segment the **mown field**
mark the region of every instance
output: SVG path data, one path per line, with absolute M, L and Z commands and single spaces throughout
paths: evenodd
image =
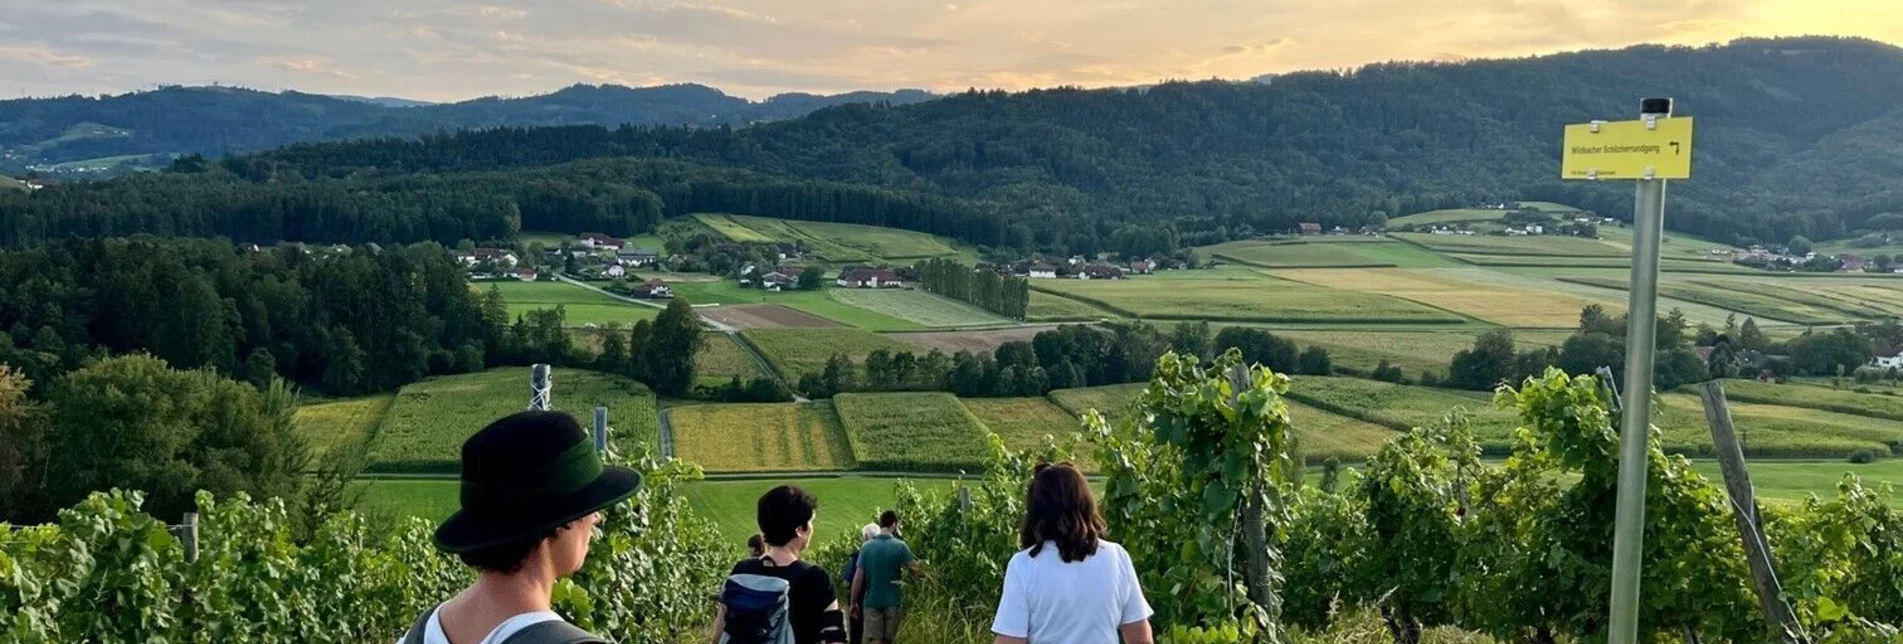
M 858 393 L 840 394 L 834 398 L 834 406 L 861 469 L 876 470 L 948 472 L 963 471 L 974 474 L 982 470 L 989 457 L 984 429 L 976 417 L 951 393 Z
M 1212 258 L 1268 268 L 1337 267 L 1436 267 L 1457 265 L 1446 258 L 1412 245 L 1381 238 L 1345 236 L 1339 238 L 1323 237 L 1313 241 L 1240 240 L 1199 248 L 1198 251 Z
M 1332 456 L 1347 460 L 1359 460 L 1378 450 L 1379 446 L 1394 435 L 1394 430 L 1378 424 L 1332 412 L 1291 398 L 1286 398 L 1291 420 L 1301 451 L 1314 463 Z M 1051 391 L 1049 399 L 1067 414 L 1080 415 L 1091 409 L 1097 409 L 1113 425 L 1130 419 L 1133 415 L 1135 401 L 1146 385 L 1136 383 L 1129 384 Z
M 704 332 L 702 348 L 694 355 L 697 374 L 700 378 L 724 380 L 737 376 L 744 380 L 760 375 L 759 365 L 731 337 L 723 333 Z
M 1890 459 L 1867 464 L 1851 464 L 1839 459 L 1812 461 L 1778 461 L 1756 460 L 1748 462 L 1747 469 L 1757 498 L 1779 504 L 1796 504 L 1813 495 L 1825 499 L 1835 498 L 1837 485 L 1848 476 L 1858 476 L 1867 487 L 1883 482 L 1903 481 L 1903 459 Z M 1693 469 L 1721 487 L 1724 478 L 1716 460 L 1693 460 Z M 1903 495 L 1893 495 L 1887 500 L 1892 507 L 1903 507 Z
M 1437 251 L 1489 255 L 1609 257 L 1630 257 L 1630 249 L 1603 241 L 1578 237 L 1547 235 L 1515 237 L 1479 234 L 1475 235 L 1438 235 L 1423 233 L 1392 233 L 1393 237 L 1422 245 Z
M 956 255 L 960 252 L 941 239 L 925 233 L 889 228 L 839 223 L 800 221 L 738 215 L 704 214 L 695 215 L 696 220 L 729 239 L 742 242 L 796 242 L 824 260 L 831 262 L 905 261 L 924 258 Z
M 829 285 L 821 290 L 772 292 L 756 288 L 743 288 L 731 280 L 683 282 L 671 285 L 677 297 L 684 297 L 696 305 L 718 304 L 723 305 L 764 304 L 777 304 L 813 314 L 844 325 L 875 331 L 924 329 L 927 325 L 851 304 L 829 295 L 837 289 Z
M 1613 268 L 1630 269 L 1630 257 L 1586 257 L 1487 255 L 1459 253 L 1448 253 L 1447 256 L 1468 264 L 1491 267 L 1562 267 L 1585 268 Z M 1737 274 L 1762 273 L 1751 268 L 1730 263 L 1690 259 L 1662 258 L 1661 271 L 1668 273 L 1676 272 Z
M 1658 285 L 1661 296 L 1732 310 L 1759 318 L 1801 324 L 1835 324 L 1859 317 L 1846 311 L 1816 306 L 1812 304 L 1784 298 L 1790 291 L 1761 281 L 1737 282 L 1709 280 L 1694 280 L 1690 281 L 1664 280 Z M 1623 291 L 1627 289 L 1627 279 L 1601 277 L 1566 277 L 1563 281 Z
M 1397 430 L 1433 424 L 1457 406 L 1467 411 L 1475 437 L 1488 447 L 1503 448 L 1517 426 L 1517 415 L 1511 411 L 1495 409 L 1491 401 L 1491 394 L 1403 385 L 1343 377 L 1300 376 L 1291 385 L 1288 398 L 1327 411 Z
M 1099 309 L 1089 304 L 1044 291 L 1032 290 L 1026 314 L 1031 322 L 1091 321 L 1112 317 L 1113 313 Z
M 1446 271 L 1371 268 L 1367 269 L 1296 269 L 1275 271 L 1276 276 L 1342 293 L 1356 293 L 1401 298 L 1509 327 L 1566 327 L 1576 322 L 1580 310 L 1596 301 L 1571 294 L 1466 279 L 1464 270 Z
M 506 367 L 480 373 L 430 378 L 404 387 L 394 398 L 370 448 L 367 472 L 421 472 L 454 474 L 459 471 L 460 446 L 467 437 L 496 419 L 526 408 L 528 399 L 528 368 Z M 553 408 L 573 413 L 587 429 L 596 405 L 607 405 L 615 443 L 655 442 L 659 434 L 654 395 L 642 384 L 614 375 L 576 369 L 556 369 L 553 373 Z
M 826 362 L 834 355 L 842 354 L 850 357 L 858 364 L 870 352 L 882 348 L 895 352 L 905 351 L 924 352 L 914 345 L 887 336 L 858 329 L 839 328 L 817 329 L 795 328 L 751 329 L 740 332 L 742 336 L 759 348 L 772 366 L 790 381 L 796 381 L 802 374 L 823 372 Z
M 308 445 L 314 465 L 335 449 L 358 444 L 370 437 L 385 417 L 396 397 L 393 393 L 358 398 L 333 400 L 301 404 L 296 411 L 295 424 L 298 433 Z
M 851 469 L 857 463 L 830 401 L 818 401 L 810 404 L 788 403 L 694 405 L 673 408 L 668 412 L 678 458 L 699 464 L 709 472 L 783 471 L 815 471 Z
M 586 324 L 605 325 L 612 322 L 631 327 L 637 320 L 655 318 L 661 309 L 620 301 L 600 293 L 562 282 L 545 282 L 499 281 L 472 284 L 472 288 L 484 291 L 493 288 L 498 289 L 507 304 L 511 320 L 531 311 L 562 307 L 565 313 L 565 324 L 570 327 L 580 327 Z
M 1337 369 L 1352 370 L 1353 375 L 1366 376 L 1384 359 L 1394 366 L 1400 367 L 1409 379 L 1417 379 L 1425 370 L 1444 375 L 1452 356 L 1459 351 L 1471 348 L 1478 331 L 1312 330 L 1272 330 L 1274 334 L 1291 340 L 1303 347 L 1313 345 L 1322 347 L 1329 351 L 1332 362 Z M 1545 331 L 1515 330 L 1513 334 L 1517 345 L 1523 350 L 1560 345 L 1570 333 L 1566 331 Z
M 922 291 L 909 289 L 861 289 L 834 288 L 824 291 L 828 297 L 840 303 L 897 318 L 926 327 L 962 327 L 1012 324 L 1013 321 L 968 304 Z
M 1903 421 L 1777 405 L 1731 402 L 1729 408 L 1746 455 L 1755 458 L 1845 458 L 1855 451 L 1868 450 L 1879 457 L 1892 453 L 1891 444 L 1903 444 Z M 1668 393 L 1660 396 L 1661 405 L 1655 423 L 1663 431 L 1666 449 L 1702 456 L 1711 454 L 1709 429 L 1698 396 L 1686 393 Z
M 1343 291 L 1271 277 L 1252 270 L 1232 268 L 1214 270 L 1180 271 L 1116 280 L 1033 280 L 1032 287 L 1084 301 L 1125 316 L 1158 319 L 1252 322 L 1406 324 L 1461 324 L 1468 321 L 1459 315 L 1381 294 Z

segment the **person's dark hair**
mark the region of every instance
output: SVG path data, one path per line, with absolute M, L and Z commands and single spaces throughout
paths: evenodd
M 757 507 L 757 523 L 765 542 L 771 546 L 784 546 L 795 538 L 798 529 L 807 525 L 813 518 L 819 506 L 816 497 L 795 486 L 782 485 L 771 489 L 760 497 Z
M 512 574 L 520 571 L 532 551 L 544 541 L 555 535 L 562 528 L 558 528 L 536 537 L 507 542 L 463 552 L 456 555 L 465 564 L 482 571 Z
M 899 523 L 899 517 L 895 511 L 891 510 L 886 510 L 880 516 L 878 520 L 878 524 L 881 528 L 890 529 Z
M 752 556 L 759 557 L 763 555 L 766 549 L 766 542 L 761 534 L 756 533 L 748 538 L 747 545 Z
M 1063 562 L 1081 561 L 1097 552 L 1100 539 L 1107 533 L 1106 526 L 1097 509 L 1092 493 L 1084 476 L 1068 462 L 1054 464 L 1040 464 L 1035 470 L 1028 494 L 1026 515 L 1020 531 L 1020 547 L 1029 548 L 1029 555 L 1036 558 L 1040 554 L 1046 541 L 1054 542 Z

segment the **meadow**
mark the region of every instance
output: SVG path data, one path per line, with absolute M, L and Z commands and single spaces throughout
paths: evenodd
M 1841 311 L 1821 308 L 1781 298 L 1773 293 L 1772 288 L 1761 281 L 1752 282 L 1682 281 L 1664 280 L 1658 286 L 1660 296 L 1692 302 L 1734 311 L 1762 319 L 1802 324 L 1837 324 L 1854 317 Z M 1626 291 L 1628 282 L 1624 279 L 1603 277 L 1563 277 L 1561 281 Z
M 1034 322 L 1093 321 L 1110 317 L 1115 314 L 1096 308 L 1089 304 L 1054 294 L 1032 289 L 1027 310 L 1027 318 Z
M 1489 393 L 1412 386 L 1340 377 L 1300 376 L 1292 383 L 1287 397 L 1316 408 L 1397 430 L 1430 425 L 1438 421 L 1452 409 L 1458 407 L 1466 411 L 1476 438 L 1495 451 L 1503 450 L 1518 424 L 1517 416 L 1513 411 L 1496 409 Z
M 815 471 L 851 469 L 857 464 L 830 401 L 818 401 L 810 404 L 790 403 L 693 405 L 672 408 L 668 413 L 674 436 L 676 457 L 700 465 L 709 472 L 786 471 Z
M 683 282 L 671 285 L 676 296 L 685 298 L 695 305 L 708 305 L 777 304 L 816 315 L 843 325 L 874 331 L 925 329 L 927 325 L 848 303 L 828 295 L 837 289 L 829 285 L 817 291 L 791 291 L 773 292 L 757 288 L 743 288 L 731 280 Z
M 505 367 L 479 373 L 429 378 L 401 388 L 390 406 L 370 448 L 366 472 L 390 472 L 455 473 L 459 471 L 460 446 L 467 437 L 498 418 L 527 408 L 529 370 L 521 367 Z M 655 443 L 659 434 L 654 395 L 644 385 L 615 375 L 575 369 L 555 369 L 551 376 L 553 385 L 552 408 L 572 413 L 588 429 L 595 405 L 607 405 L 615 444 Z
M 1292 340 L 1302 347 L 1313 345 L 1328 349 L 1335 368 L 1365 377 L 1384 360 L 1402 369 L 1407 378 L 1415 379 L 1428 370 L 1443 375 L 1454 353 L 1472 348 L 1477 331 L 1319 330 L 1278 330 L 1271 331 L 1276 335 Z M 1512 335 L 1521 350 L 1561 345 L 1569 333 L 1565 331 L 1543 331 L 1515 330 Z
M 1276 276 L 1339 292 L 1352 292 L 1401 298 L 1505 326 L 1518 327 L 1566 327 L 1576 322 L 1580 310 L 1594 301 L 1576 295 L 1465 279 L 1466 271 L 1378 269 L 1298 269 L 1275 271 Z
M 1487 255 L 1609 257 L 1630 257 L 1630 249 L 1599 240 L 1566 236 L 1546 235 L 1517 237 L 1479 234 L 1475 235 L 1438 235 L 1423 233 L 1391 233 L 1396 238 L 1415 243 L 1437 251 Z
M 925 258 L 958 255 L 959 251 L 944 241 L 929 234 L 898 229 L 852 224 L 788 220 L 750 216 L 701 213 L 694 216 L 696 220 L 728 239 L 741 242 L 794 242 L 808 249 L 815 255 L 829 262 L 868 262 L 877 261 L 900 262 Z
M 322 459 L 334 450 L 360 444 L 370 438 L 384 419 L 396 396 L 392 393 L 358 398 L 331 400 L 300 404 L 294 418 L 297 432 L 309 448 L 313 464 L 321 463 Z
M 1312 465 L 1329 458 L 1338 458 L 1344 461 L 1360 461 L 1375 453 L 1382 444 L 1396 435 L 1394 430 L 1384 426 L 1331 412 L 1285 398 L 1291 426 L 1295 433 L 1297 450 Z
M 1337 267 L 1436 267 L 1458 265 L 1446 258 L 1413 245 L 1380 238 L 1345 236 L 1337 238 L 1321 237 L 1314 241 L 1285 241 L 1247 240 L 1235 241 L 1199 248 L 1198 252 L 1217 259 L 1267 268 Z
M 843 354 L 860 363 L 869 352 L 883 348 L 894 352 L 911 351 L 922 353 L 917 346 L 886 336 L 858 329 L 840 328 L 815 329 L 799 328 L 779 328 L 775 329 L 749 329 L 741 332 L 741 336 L 758 348 L 775 370 L 789 381 L 797 381 L 802 374 L 823 372 L 827 361 L 833 356 Z
M 632 326 L 638 320 L 655 318 L 661 309 L 621 301 L 597 292 L 563 282 L 545 281 L 530 282 L 514 281 L 472 283 L 472 288 L 485 292 L 492 288 L 498 290 L 507 304 L 510 318 L 515 319 L 531 311 L 562 307 L 565 313 L 565 325 L 569 327 L 581 327 L 586 324 L 606 325 L 610 323 L 618 323 L 624 327 Z
M 704 332 L 702 336 L 703 344 L 695 356 L 695 364 L 698 377 L 705 379 L 717 379 L 723 381 L 736 376 L 746 380 L 762 374 L 756 361 L 737 344 L 737 340 L 724 333 Z
M 1868 450 L 1875 456 L 1888 456 L 1892 451 L 1891 444 L 1903 444 L 1903 424 L 1894 420 L 1796 407 L 1731 401 L 1729 407 L 1746 456 L 1754 458 L 1845 458 L 1855 451 Z M 1709 428 L 1698 395 L 1686 393 L 1662 393 L 1655 423 L 1663 432 L 1665 448 L 1672 451 L 1702 456 L 1711 455 Z
M 1013 321 L 968 304 L 922 291 L 907 289 L 862 289 L 833 288 L 824 290 L 828 298 L 840 303 L 893 317 L 927 327 L 955 327 L 1009 325 Z
M 1030 398 L 974 398 L 961 400 L 966 408 L 990 431 L 1000 436 L 1007 448 L 1017 451 L 1039 450 L 1051 442 L 1061 443 L 1069 436 L 1079 433 L 1081 425 L 1077 417 L 1043 397 Z M 1094 470 L 1094 463 L 1087 446 L 1080 449 L 1075 462 L 1087 470 Z
M 984 427 L 952 393 L 848 393 L 835 396 L 834 405 L 860 468 L 873 471 L 981 472 L 989 459 Z
M 1083 301 L 1129 317 L 1163 319 L 1250 322 L 1406 324 L 1463 324 L 1467 319 L 1455 314 L 1393 297 L 1371 293 L 1346 292 L 1272 277 L 1248 269 L 1222 269 L 1218 270 L 1182 271 L 1116 280 L 1032 280 L 1032 287 Z
M 1048 397 L 1055 404 L 1073 417 L 1080 417 L 1093 409 L 1103 415 L 1108 423 L 1114 426 L 1133 418 L 1137 398 L 1147 386 L 1144 382 L 1083 388 L 1055 390 L 1048 393 Z

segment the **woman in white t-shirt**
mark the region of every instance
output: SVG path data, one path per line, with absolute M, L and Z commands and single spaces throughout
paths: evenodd
M 1038 466 L 1028 493 L 1027 513 L 1020 532 L 1020 550 L 1007 566 L 1002 597 L 992 628 L 998 644 L 1118 644 L 1154 644 L 1149 619 L 1153 612 L 1144 597 L 1129 554 L 1119 545 L 1102 539 L 1106 530 L 1085 477 L 1069 463 Z

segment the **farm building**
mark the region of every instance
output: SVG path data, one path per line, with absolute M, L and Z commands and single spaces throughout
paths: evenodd
M 1058 276 L 1057 267 L 1043 262 L 1039 262 L 1030 266 L 1027 273 L 1030 278 L 1047 279 L 1053 279 Z
M 849 288 L 894 288 L 903 286 L 903 283 L 893 270 L 889 268 L 877 268 L 859 267 L 848 271 L 843 271 L 836 281 L 837 286 Z
M 1895 348 L 1889 348 L 1878 352 L 1871 362 L 1871 366 L 1886 369 L 1894 368 L 1903 369 L 1903 352 Z
M 512 268 L 518 264 L 518 258 L 510 250 L 495 248 L 477 248 L 469 253 L 458 252 L 453 256 L 467 268 L 471 268 L 483 263 L 493 262 L 502 266 Z
M 1123 275 L 1121 270 L 1113 266 L 1103 265 L 1090 265 L 1076 271 L 1076 279 L 1090 280 L 1095 279 L 1121 279 Z
M 624 277 L 627 273 L 626 269 L 622 266 L 618 264 L 612 264 L 607 266 L 603 273 L 604 275 L 612 278 L 615 277 Z
M 618 250 L 625 246 L 626 242 L 622 239 L 599 233 L 583 233 L 579 238 L 579 245 L 588 248 L 595 249 Z
M 1299 224 L 1301 235 L 1317 235 L 1322 234 L 1323 230 L 1321 224 L 1313 222 L 1304 222 Z
M 1130 262 L 1129 267 L 1130 274 L 1151 274 L 1155 269 L 1155 262 L 1148 260 L 1141 259 Z
M 526 268 L 517 269 L 508 273 L 517 279 L 523 281 L 534 281 L 539 277 L 536 269 L 524 267 Z
M 651 298 L 672 298 L 671 288 L 663 281 L 657 278 L 648 280 L 635 290 L 635 295 Z
M 798 280 L 806 269 L 802 267 L 788 266 L 790 267 L 781 267 L 760 277 L 761 286 L 770 291 L 779 291 L 797 288 Z
M 1845 272 L 1863 272 L 1869 263 L 1869 260 L 1855 255 L 1844 254 L 1839 257 L 1842 263 L 1840 271 Z
M 629 267 L 639 267 L 655 263 L 658 259 L 658 254 L 653 251 L 635 248 L 624 248 L 617 251 L 616 256 L 617 263 Z

